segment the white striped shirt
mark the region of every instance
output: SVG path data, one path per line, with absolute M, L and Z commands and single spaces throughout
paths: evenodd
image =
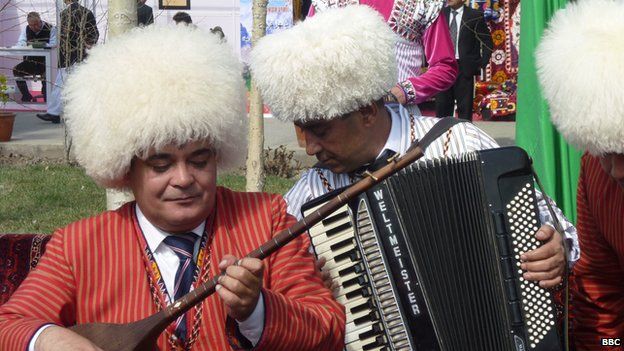
M 288 205 L 288 212 L 298 219 L 302 219 L 301 206 L 309 201 L 327 193 L 328 190 L 317 172 L 321 172 L 334 190 L 352 184 L 352 178 L 347 174 L 336 174 L 327 169 L 313 168 L 304 173 L 297 183 L 288 191 L 284 197 Z M 500 147 L 495 140 L 471 123 L 460 123 L 452 128 L 448 150 L 445 156 L 444 145 L 447 141 L 447 134 L 432 142 L 425 152 L 423 159 L 430 159 L 439 157 L 459 155 L 463 153 Z M 380 150 L 380 154 L 387 149 L 403 154 L 411 144 L 410 116 L 403 106 L 396 104 L 388 104 L 386 107 L 392 117 L 392 125 L 389 137 L 384 147 Z M 570 263 L 576 262 L 580 256 L 580 251 L 575 227 L 563 215 L 561 211 L 551 199 L 556 214 L 562 224 L 570 251 Z M 414 116 L 414 135 L 416 140 L 422 138 L 426 133 L 439 119 L 430 117 Z M 540 192 L 536 191 L 541 222 L 545 224 L 551 224 L 552 220 L 544 198 Z

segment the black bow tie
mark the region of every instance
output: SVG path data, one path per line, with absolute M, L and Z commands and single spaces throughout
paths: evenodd
M 363 173 L 367 172 L 373 172 L 383 167 L 388 164 L 388 159 L 395 155 L 397 153 L 389 149 L 385 149 L 377 159 L 370 163 L 368 163 L 360 167 L 351 173 L 355 176 L 360 177 L 364 177 Z

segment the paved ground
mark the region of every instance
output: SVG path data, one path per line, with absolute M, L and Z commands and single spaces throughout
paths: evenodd
M 34 113 L 18 113 L 16 119 L 11 142 L 0 142 L 0 156 L 6 156 L 12 154 L 33 158 L 64 159 L 64 129 L 63 124 L 54 124 L 37 119 Z M 306 155 L 304 150 L 298 146 L 293 126 L 268 117 L 265 121 L 265 147 L 275 148 L 283 144 L 290 150 L 294 150 L 296 158 L 301 161 L 304 165 L 308 166 L 314 163 L 315 159 Z M 476 122 L 477 126 L 485 131 L 497 140 L 502 146 L 513 145 L 515 140 L 515 122 Z

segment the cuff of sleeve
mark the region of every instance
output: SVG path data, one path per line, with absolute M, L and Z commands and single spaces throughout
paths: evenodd
M 35 345 L 38 338 L 43 331 L 48 328 L 55 325 L 56 324 L 45 324 L 38 329 L 32 337 L 29 343 L 28 347 L 28 351 L 35 351 Z
M 252 314 L 244 321 L 237 321 L 239 329 L 242 335 L 246 337 L 253 345 L 257 345 L 257 344 L 261 337 L 264 327 L 264 306 L 263 295 L 264 294 L 260 293 L 259 298 Z
M 416 102 L 416 90 L 413 84 L 409 80 L 405 80 L 407 81 L 400 82 L 396 85 L 400 88 L 401 88 L 406 98 L 406 105 L 413 104 L 417 103 Z
M 568 267 L 571 269 L 580 258 L 580 248 L 576 239 L 576 231 L 574 226 L 568 226 L 564 231 L 565 248 L 567 249 L 568 261 Z M 545 224 L 556 230 L 556 229 L 553 223 L 549 221 L 543 224 Z M 559 219 L 563 226 L 565 224 L 560 217 Z M 573 233 L 569 232 L 573 230 Z
M 225 328 L 227 337 L 231 347 L 235 350 L 251 350 L 258 346 L 264 334 L 265 318 L 264 290 L 261 291 L 256 307 L 248 319 L 242 322 L 239 322 L 228 316 L 226 319 L 226 324 Z

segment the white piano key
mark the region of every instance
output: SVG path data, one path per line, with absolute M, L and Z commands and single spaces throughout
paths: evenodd
M 377 322 L 370 322 L 363 325 L 358 326 L 353 329 L 345 335 L 345 343 L 350 343 L 356 340 L 360 339 L 362 334 L 371 332 L 373 331 L 375 326 L 376 326 L 380 323 Z M 379 334 L 383 333 L 383 331 L 382 330 Z M 348 328 L 347 326 L 347 330 L 351 330 Z
M 378 341 L 376 340 L 378 336 L 373 336 L 362 340 L 356 340 L 352 342 L 345 345 L 346 350 L 349 351 L 362 351 L 365 346 L 376 343 Z M 370 349 L 373 350 L 378 351 L 383 350 L 384 347 L 388 347 L 385 345 L 383 345 L 376 348 Z

